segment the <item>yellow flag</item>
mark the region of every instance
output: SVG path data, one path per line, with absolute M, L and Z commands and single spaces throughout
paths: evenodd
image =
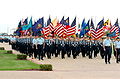
M 111 21 L 108 19 L 104 24 L 104 26 L 109 26 L 110 28 L 111 24 Z
M 52 22 L 53 26 L 56 26 L 58 22 L 57 18 L 55 18 Z
M 76 34 L 75 34 L 73 35 L 72 36 L 72 37 L 76 38 Z
M 104 24 L 105 27 L 106 25 L 106 30 L 104 31 L 109 31 L 112 25 L 111 26 L 111 21 L 108 19 Z
M 109 23 L 110 20 L 109 19 L 104 23 L 104 27 L 105 26 L 109 25 L 110 21 Z

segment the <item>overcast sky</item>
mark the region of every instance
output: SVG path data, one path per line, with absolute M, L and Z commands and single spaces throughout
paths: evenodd
M 104 17 L 106 21 L 109 17 L 111 20 L 113 25 L 117 18 L 120 19 L 120 1 L 118 0 L 1 0 L 0 3 L 0 32 L 7 32 L 14 28 L 17 28 L 18 22 L 22 19 L 26 19 L 24 18 L 29 17 L 29 19 L 32 15 L 33 19 L 33 22 L 35 19 L 35 21 L 43 16 L 44 16 L 45 20 L 46 21 L 50 15 L 53 20 L 56 16 L 60 21 L 63 16 L 65 16 L 67 19 L 68 15 L 70 18 L 70 22 L 73 21 L 73 20 L 76 15 L 77 19 L 77 22 L 82 22 L 83 18 L 86 18 L 86 21 L 91 18 L 93 18 L 95 24 L 96 24 Z

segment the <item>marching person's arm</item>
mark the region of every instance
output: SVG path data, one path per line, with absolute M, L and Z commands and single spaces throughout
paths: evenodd
M 103 48 L 105 52 L 105 46 L 103 44 Z
M 38 38 L 36 40 L 35 38 L 36 44 L 35 43 L 36 49 L 38 49 L 38 45 L 37 47 L 39 41 Z
M 117 58 L 117 42 L 115 40 L 114 44 L 114 48 L 116 52 L 115 55 Z
M 32 42 L 32 48 L 34 48 L 35 43 L 35 39 L 33 39 Z
M 43 44 L 43 50 L 45 47 L 45 41 Z
M 110 45 L 111 47 L 115 44 L 114 43 L 111 39 L 110 41 Z
M 116 41 L 113 43 L 115 51 L 117 51 L 116 48 Z
M 103 48 L 105 52 L 105 39 L 103 42 Z
M 42 39 L 43 43 L 43 50 L 45 47 L 45 42 L 44 38 Z

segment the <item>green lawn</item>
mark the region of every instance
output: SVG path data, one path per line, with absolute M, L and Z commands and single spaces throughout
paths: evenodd
M 32 61 L 24 60 L 16 60 L 17 58 L 15 57 L 18 57 L 14 54 L 10 54 L 4 53 L 7 51 L 5 50 L 0 50 L 0 70 L 3 70 L 1 71 L 6 70 L 18 70 L 31 69 L 39 69 L 39 65 L 31 62 Z

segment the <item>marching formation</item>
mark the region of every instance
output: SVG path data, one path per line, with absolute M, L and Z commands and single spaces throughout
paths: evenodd
M 119 36 L 120 30 L 119 26 L 118 19 L 116 21 L 114 25 L 112 25 L 110 20 L 109 19 L 105 22 L 104 23 L 104 18 L 96 25 L 96 29 L 92 19 L 90 20 L 86 23 L 84 18 L 81 25 L 80 24 L 76 25 L 76 16 L 70 26 L 69 21 L 69 17 L 66 19 L 64 19 L 64 15 L 60 22 L 59 22 L 56 17 L 52 22 L 50 16 L 46 23 L 45 24 L 44 19 L 43 17 L 38 20 L 33 24 L 32 20 L 32 16 L 28 24 L 28 18 L 26 18 L 23 22 L 22 20 L 19 22 L 17 30 L 15 31 L 13 36 L 6 39 L 1 39 L 0 42 L 5 41 L 5 42 L 9 41 L 9 44 L 12 45 L 12 49 L 16 50 L 33 58 L 38 58 L 39 60 L 43 60 L 44 58 L 45 57 L 49 59 L 50 59 L 54 56 L 55 57 L 60 57 L 63 59 L 65 59 L 67 57 L 71 57 L 75 60 L 78 56 L 82 55 L 82 57 L 87 57 L 90 59 L 94 58 L 98 56 L 99 53 L 102 59 L 105 59 L 106 64 L 110 63 L 110 59 L 113 52 L 116 59 L 116 63 L 119 63 L 120 61 L 120 40 Z
M 53 57 L 60 57 L 61 59 L 65 59 L 67 57 L 75 59 L 80 56 L 84 57 L 88 57 L 90 59 L 96 58 L 98 55 L 98 53 L 101 57 L 101 59 L 105 59 L 105 63 L 107 64 L 108 62 L 110 65 L 110 61 L 112 53 L 114 50 L 114 55 L 116 59 L 116 63 L 119 63 L 120 61 L 120 38 L 114 39 L 109 38 L 111 37 L 102 38 L 98 40 L 94 40 L 90 37 L 85 37 L 79 38 L 73 39 L 75 38 L 66 38 L 68 39 L 56 38 L 48 37 L 48 39 L 44 39 L 41 35 L 37 36 L 25 36 L 21 37 L 15 36 L 9 37 L 5 40 L 4 38 L 4 42 L 5 41 L 9 39 L 9 43 L 12 47 L 12 49 L 19 51 L 21 53 L 28 55 L 30 57 L 34 58 L 38 58 L 39 60 L 43 60 L 45 58 L 51 59 Z M 2 40 L 1 38 L 0 42 Z M 111 50 L 114 49 L 113 51 Z

